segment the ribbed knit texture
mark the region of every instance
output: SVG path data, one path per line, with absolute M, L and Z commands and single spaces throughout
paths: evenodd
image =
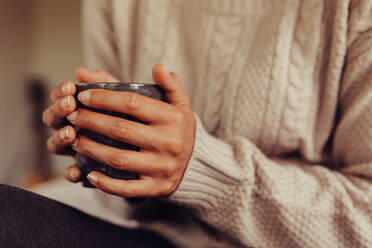
M 228 242 L 220 246 L 228 247 L 372 247 L 372 4 L 370 0 L 351 1 L 347 0 L 277 0 L 267 1 L 245 0 L 186 0 L 173 1 L 167 0 L 146 1 L 125 0 L 87 0 L 84 5 L 85 17 L 85 38 L 88 64 L 93 68 L 104 68 L 123 80 L 151 81 L 151 67 L 156 63 L 163 63 L 169 69 L 179 74 L 192 100 L 197 123 L 195 146 L 186 171 L 179 187 L 168 199 L 169 204 L 176 203 L 192 211 L 201 220 L 221 232 Z M 151 227 L 167 236 L 182 247 L 193 246 L 193 227 L 182 230 L 182 220 L 178 224 L 181 231 L 176 235 L 167 235 L 167 220 L 159 220 L 163 229 Z M 216 247 L 211 243 L 201 242 L 199 247 Z M 177 235 L 188 235 L 192 238 L 180 240 Z M 207 240 L 215 239 L 212 234 Z

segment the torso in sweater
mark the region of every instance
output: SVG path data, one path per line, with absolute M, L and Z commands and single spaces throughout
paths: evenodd
M 151 68 L 156 63 L 163 63 L 171 70 L 179 74 L 193 102 L 193 110 L 200 116 L 207 131 L 220 138 L 227 139 L 232 136 L 242 136 L 249 139 L 268 156 L 281 156 L 297 152 L 307 161 L 321 162 L 334 125 L 339 81 L 343 64 L 342 56 L 346 53 L 346 44 L 333 39 L 333 32 L 339 25 L 332 14 L 337 6 L 336 1 L 299 1 L 295 0 L 281 1 L 214 0 L 208 1 L 178 1 L 160 0 L 158 1 L 140 1 L 136 3 L 128 1 L 114 1 L 113 6 L 114 30 L 121 62 L 120 76 L 124 80 L 151 81 Z M 123 23 L 128 23 L 128 16 L 120 11 L 126 8 L 137 9 L 136 13 L 129 22 L 131 33 L 127 28 L 123 29 Z M 336 50 L 341 54 L 336 58 L 330 55 Z M 130 45 L 120 41 L 129 39 Z M 337 30 L 343 32 L 346 36 L 346 30 Z
M 368 113 L 372 102 L 369 68 L 372 62 L 370 35 L 372 5 L 370 1 L 278 0 L 265 1 L 247 0 L 127 0 L 97 1 L 87 0 L 85 26 L 88 65 L 93 68 L 101 67 L 124 81 L 152 81 L 151 68 L 156 63 L 163 63 L 168 69 L 179 74 L 193 103 L 193 110 L 199 117 L 193 154 L 179 187 L 170 198 L 169 204 L 175 202 L 194 209 L 198 217 L 243 246 L 274 247 L 325 247 L 337 244 L 344 247 L 359 246 L 349 244 L 367 244 L 370 240 L 369 203 L 371 188 L 368 178 L 372 178 L 370 163 L 372 159 L 371 130 L 372 119 Z M 170 210 L 165 214 L 152 213 L 153 220 L 140 220 L 184 247 L 190 246 L 193 240 L 204 247 L 217 236 L 209 233 L 199 221 L 189 223 L 190 217 L 182 210 L 173 220 Z M 342 171 L 334 171 L 324 168 L 350 165 Z M 110 211 L 120 217 L 120 207 L 112 207 Z M 343 233 L 349 231 L 356 234 L 348 239 Z M 165 209 L 177 209 L 166 204 Z M 355 219 L 362 220 L 359 225 L 354 223 Z

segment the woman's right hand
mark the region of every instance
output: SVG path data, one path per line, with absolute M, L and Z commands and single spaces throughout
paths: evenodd
M 65 81 L 53 88 L 50 93 L 51 104 L 43 113 L 42 117 L 43 123 L 49 127 L 54 129 L 55 131 L 48 139 L 46 145 L 49 152 L 56 154 L 74 156 L 75 152 L 70 145 L 74 142 L 76 135 L 75 129 L 69 125 L 64 126 L 66 117 L 76 110 L 77 104 L 74 95 L 76 91 L 75 84 L 71 81 Z M 79 82 L 116 82 L 119 80 L 102 70 L 92 71 L 80 68 L 76 72 L 76 77 Z M 75 164 L 65 170 L 65 178 L 72 182 L 76 182 L 80 179 L 81 173 Z

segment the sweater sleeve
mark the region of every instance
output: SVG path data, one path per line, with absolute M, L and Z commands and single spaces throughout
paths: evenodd
M 108 0 L 82 0 L 82 32 L 86 66 L 90 69 L 102 69 L 108 72 L 117 78 L 121 77 L 120 68 L 120 61 L 116 39 L 112 19 L 113 18 L 111 9 L 112 7 L 112 1 Z
M 197 126 L 194 148 L 190 161 L 178 189 L 170 196 L 170 200 L 189 207 L 203 220 L 230 237 L 242 246 L 261 247 L 372 247 L 372 70 L 372 35 L 371 4 L 366 1 L 359 1 L 350 7 L 355 9 L 350 18 L 350 24 L 348 54 L 345 60 L 344 75 L 340 86 L 339 109 L 340 118 L 336 124 L 332 148 L 332 162 L 340 168 L 332 170 L 321 164 L 310 164 L 297 159 L 279 159 L 266 157 L 254 144 L 244 137 L 236 136 L 226 141 L 218 139 L 206 132 L 200 119 L 196 116 Z

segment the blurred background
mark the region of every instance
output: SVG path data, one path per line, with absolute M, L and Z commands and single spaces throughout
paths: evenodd
M 49 130 L 42 126 L 41 119 L 41 112 L 49 103 L 48 93 L 50 88 L 65 80 L 75 80 L 74 73 L 76 68 L 84 66 L 80 30 L 80 0 L 0 0 L 0 74 L 1 78 L 0 103 L 1 124 L 0 135 L 0 182 L 21 187 L 30 187 L 40 182 L 60 175 L 65 167 L 72 164 L 73 159 L 49 155 L 45 147 L 45 143 Z

